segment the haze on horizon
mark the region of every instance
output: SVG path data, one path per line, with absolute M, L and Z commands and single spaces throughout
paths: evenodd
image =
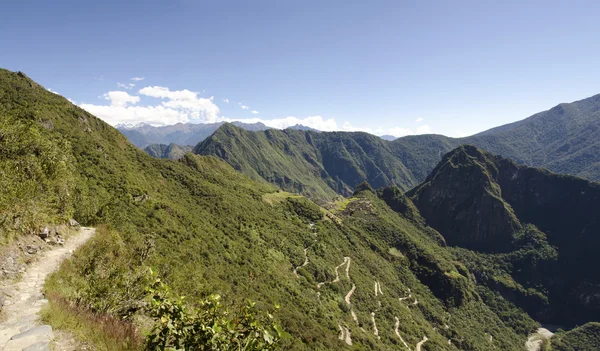
M 71 0 L 52 3 L 38 0 L 3 4 L 4 12 L 10 14 L 0 24 L 0 66 L 24 73 L 111 124 L 144 122 L 156 125 L 226 121 L 260 122 L 279 128 L 300 124 L 321 130 L 360 130 L 379 135 L 400 135 L 430 133 L 462 137 L 527 117 L 563 102 L 579 100 L 599 93 L 600 70 L 596 69 L 600 48 L 595 44 L 600 33 L 597 18 L 600 4 L 592 1 L 462 2 L 332 1 L 307 1 L 299 3 L 272 1 L 193 2 L 184 0 L 154 4 L 136 1 L 91 3 Z

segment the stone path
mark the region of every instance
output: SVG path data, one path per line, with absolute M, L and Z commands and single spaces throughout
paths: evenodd
M 73 251 L 90 239 L 95 232 L 95 228 L 87 228 L 83 227 L 79 233 L 70 237 L 63 246 L 59 246 L 42 254 L 39 259 L 27 268 L 20 279 L 2 287 L 6 297 L 2 311 L 0 327 L 0 351 L 50 351 L 49 343 L 54 337 L 52 327 L 48 325 L 39 325 L 38 314 L 42 306 L 48 302 L 43 296 L 42 291 L 45 280 L 48 275 L 57 269 L 62 261 L 71 255 Z

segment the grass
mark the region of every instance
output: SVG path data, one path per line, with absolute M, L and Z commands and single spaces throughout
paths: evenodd
M 98 351 L 113 351 L 117 350 L 128 351 L 140 351 L 144 349 L 143 338 L 137 328 L 131 323 L 123 321 L 109 315 L 101 315 L 70 303 L 58 295 L 54 294 L 48 297 L 49 302 L 44 307 L 41 312 L 42 320 L 51 325 L 56 329 L 70 331 L 81 342 L 89 346 Z
M 302 198 L 303 196 L 298 194 L 282 191 L 278 191 L 276 192 L 263 194 L 262 197 L 263 201 L 267 202 L 269 204 L 277 204 L 281 203 L 285 201 L 289 198 Z

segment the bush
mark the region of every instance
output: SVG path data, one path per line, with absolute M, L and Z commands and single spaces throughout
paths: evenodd
M 211 295 L 199 303 L 200 309 L 193 309 L 186 306 L 183 298 L 172 298 L 168 287 L 157 278 L 152 286 L 148 288 L 150 316 L 155 319 L 155 325 L 146 339 L 148 350 L 243 350 L 247 351 L 260 350 L 276 350 L 280 340 L 285 334 L 281 328 L 273 322 L 273 316 L 269 313 L 263 314 L 255 310 L 254 303 L 249 303 L 242 308 L 241 313 L 232 318 L 229 311 L 221 304 L 219 295 Z

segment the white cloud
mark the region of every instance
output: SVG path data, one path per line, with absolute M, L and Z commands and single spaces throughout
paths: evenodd
M 228 98 L 224 98 L 226 99 L 223 99 L 223 102 L 227 103 L 228 105 L 230 101 Z
M 152 103 L 148 106 L 136 106 L 141 100 L 140 96 L 134 96 L 125 91 L 111 91 L 100 97 L 111 102 L 109 105 L 82 104 L 79 106 L 96 115 L 112 125 L 123 123 L 135 124 L 144 122 L 155 125 L 166 125 L 178 123 L 197 122 L 217 122 L 219 111 L 218 106 L 214 104 L 214 97 L 204 98 L 198 97 L 197 93 L 188 90 L 172 91 L 167 87 L 151 86 L 139 89 L 139 94 L 147 97 L 165 100 L 159 103 Z
M 141 88 L 138 92 L 143 95 L 155 98 L 168 99 L 161 104 L 164 106 L 170 108 L 183 110 L 190 115 L 191 119 L 198 119 L 204 122 L 214 122 L 217 120 L 220 109 L 214 102 L 214 97 L 206 98 L 198 97 L 198 93 L 186 89 L 177 91 L 171 91 L 168 87 L 152 86 Z
M 124 84 L 119 82 L 118 81 L 117 86 L 128 90 L 132 89 L 133 85 L 128 84 Z
M 111 101 L 111 106 L 125 107 L 128 104 L 137 104 L 140 100 L 140 96 L 133 96 L 124 91 L 110 91 L 102 96 L 107 100 Z
M 134 78 L 130 78 L 130 80 L 135 81 L 140 81 L 144 80 L 144 77 L 132 77 Z
M 114 126 L 120 123 L 127 123 L 136 124 L 143 122 L 154 125 L 166 125 L 189 122 L 190 119 L 188 115 L 181 111 L 165 107 L 160 105 L 156 106 L 126 106 L 81 104 L 80 107 L 101 118 L 108 123 Z
M 415 122 L 418 123 L 422 123 L 420 122 L 424 121 L 424 119 L 420 117 L 416 119 Z
M 133 87 L 136 85 L 133 83 L 129 83 L 128 85 L 129 87 Z
M 259 111 L 255 110 L 252 110 L 251 113 L 254 114 L 259 114 Z
M 244 105 L 239 104 L 241 105 L 240 106 L 243 110 L 247 110 L 250 109 L 248 106 Z
M 60 95 L 58 92 L 54 91 L 50 88 L 47 88 L 48 91 L 58 95 Z
M 430 128 L 428 125 L 425 125 L 418 127 L 415 134 L 427 134 L 431 133 L 431 129 Z

